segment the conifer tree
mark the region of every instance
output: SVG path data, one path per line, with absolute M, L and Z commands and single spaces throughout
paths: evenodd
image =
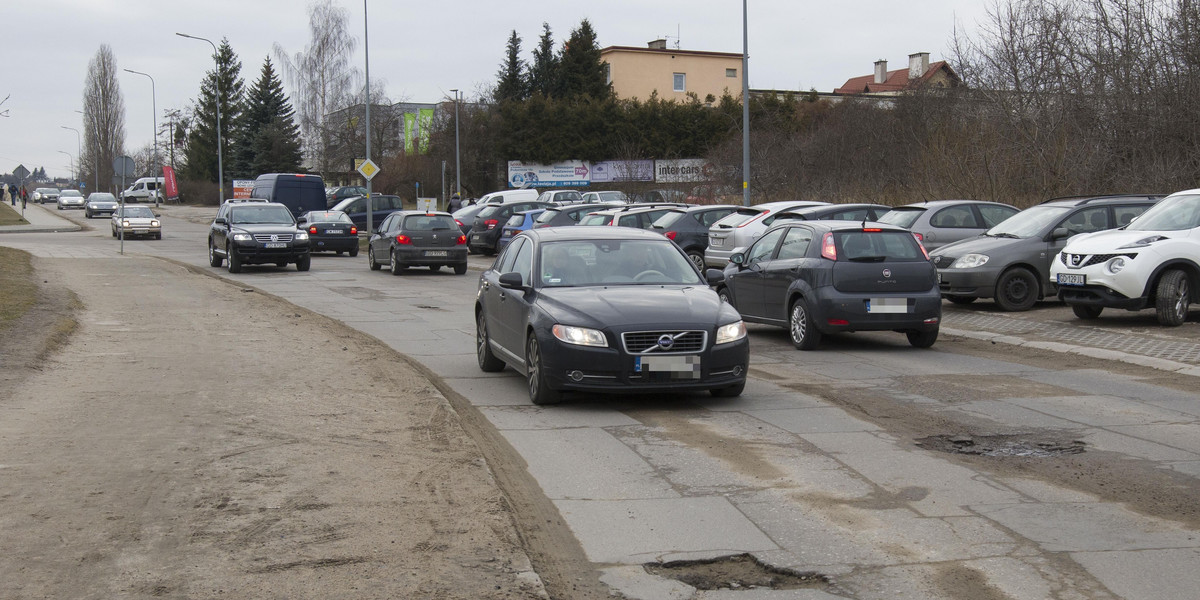
M 555 95 L 558 84 L 557 78 L 558 74 L 558 58 L 554 51 L 554 45 L 551 28 L 548 23 L 543 22 L 543 32 L 539 39 L 538 47 L 533 50 L 533 62 L 529 68 L 529 86 L 531 95 L 541 95 L 549 97 Z
M 265 172 L 291 172 L 299 170 L 302 158 L 298 125 L 295 121 L 295 113 L 268 56 L 257 80 L 247 93 L 245 106 L 237 131 L 232 171 L 236 177 L 249 178 Z
M 521 46 L 521 38 L 514 29 L 506 45 L 506 58 L 498 74 L 498 82 L 494 94 L 494 100 L 498 103 L 509 101 L 522 101 L 528 96 L 524 61 L 520 58 Z
M 239 122 L 242 109 L 244 83 L 240 76 L 241 63 L 232 49 L 227 39 L 223 39 L 217 51 L 215 70 L 208 72 L 201 85 L 201 91 L 193 110 L 194 116 L 188 136 L 188 144 L 185 152 L 183 173 L 186 178 L 216 182 L 218 178 L 217 131 L 217 107 L 220 106 L 220 120 L 223 161 L 228 162 L 230 157 L 229 150 L 232 146 L 232 137 Z M 232 172 L 227 169 L 224 174 L 226 181 L 230 180 Z M 220 93 L 218 96 L 218 80 Z
M 558 98 L 576 98 L 586 96 L 596 99 L 603 99 L 611 95 L 611 87 L 608 83 L 595 32 L 586 17 L 571 34 L 568 40 L 564 45 L 557 66 L 558 74 Z

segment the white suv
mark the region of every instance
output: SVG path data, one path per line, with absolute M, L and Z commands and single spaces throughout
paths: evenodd
M 1050 279 L 1059 286 L 1059 298 L 1072 307 L 1076 317 L 1093 320 L 1107 307 L 1135 310 L 1155 307 L 1160 325 L 1179 326 L 1186 320 L 1189 304 L 1198 298 L 1192 290 L 1200 281 L 1200 188 L 1176 193 L 1161 200 L 1130 224 L 1121 228 L 1073 237 L 1051 264 Z

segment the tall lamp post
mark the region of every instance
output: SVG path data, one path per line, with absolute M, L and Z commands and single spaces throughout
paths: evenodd
M 454 93 L 455 103 L 455 147 L 456 169 L 455 186 L 456 192 L 461 200 L 461 175 L 459 147 L 459 110 L 460 90 L 456 89 L 449 90 Z
M 81 144 L 81 136 L 79 130 L 73 127 L 61 126 L 61 128 L 74 131 L 77 136 L 77 156 L 79 157 L 79 161 L 82 161 Z M 81 172 L 81 164 L 76 163 L 75 168 L 75 178 L 77 182 L 80 178 Z
M 156 95 L 154 78 L 149 74 L 129 69 L 124 69 L 124 71 L 148 77 L 152 84 L 152 121 L 154 140 L 154 165 L 155 191 L 156 196 L 154 201 L 157 207 L 160 203 L 162 190 L 157 180 L 161 171 L 158 152 L 157 137 L 156 106 Z
M 77 171 L 74 157 L 69 153 L 65 151 L 57 150 L 58 153 L 62 153 L 68 156 L 69 159 L 71 159 L 71 167 L 73 171 Z
M 94 158 L 94 165 L 93 163 L 95 178 L 95 191 L 100 191 L 99 184 L 99 167 L 101 156 L 101 148 L 98 135 L 96 136 L 97 146 L 97 152 Z M 85 119 L 87 115 L 82 110 L 76 110 L 75 112 L 82 115 Z M 80 150 L 79 160 L 80 164 L 80 172 L 82 167 L 82 155 Z M 84 182 L 80 182 L 81 186 Z
M 219 192 L 220 203 L 224 204 L 224 187 L 222 153 L 221 124 L 221 118 L 220 105 L 221 99 L 220 82 L 219 53 L 215 44 L 209 39 L 176 32 L 178 36 L 186 38 L 199 40 L 207 42 L 213 47 L 214 53 L 214 61 L 216 64 L 216 99 L 217 123 L 217 137 Z
M 747 0 L 743 0 L 743 52 L 742 61 L 743 67 L 742 72 L 743 84 L 742 89 L 743 111 L 743 200 L 744 206 L 751 206 L 748 184 L 750 179 L 750 140 L 749 105 L 750 101 L 748 77 L 748 34 L 747 11 Z

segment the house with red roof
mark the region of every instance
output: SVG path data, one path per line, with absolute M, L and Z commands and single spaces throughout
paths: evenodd
M 908 68 L 887 71 L 887 60 L 876 60 L 874 74 L 850 78 L 840 87 L 834 90 L 834 94 L 845 95 L 894 96 L 909 91 L 924 89 L 952 88 L 961 85 L 961 79 L 945 61 L 930 62 L 928 52 L 910 54 Z

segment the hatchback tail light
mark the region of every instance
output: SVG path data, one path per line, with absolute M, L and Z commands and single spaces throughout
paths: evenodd
M 668 231 L 664 233 L 664 236 L 673 241 L 676 239 L 677 233 L 676 231 Z
M 913 232 L 913 236 L 917 239 L 919 247 L 920 247 L 926 259 L 926 260 L 930 260 L 930 256 L 923 244 L 923 237 L 918 233 Z
M 499 221 L 495 219 L 489 219 L 484 222 L 488 230 L 494 229 L 498 225 Z
M 411 239 L 408 235 L 400 234 L 395 237 L 397 243 L 405 245 L 411 245 Z
M 462 228 L 464 225 L 461 220 L 457 219 L 455 219 L 455 222 L 459 228 Z
M 837 260 L 837 253 L 832 232 L 826 232 L 823 236 L 822 240 L 821 255 L 824 258 L 835 261 Z
M 912 232 L 912 234 L 919 242 L 923 242 L 923 235 L 917 232 Z
M 460 235 L 456 240 L 456 245 L 462 245 L 466 244 L 466 236 L 464 235 Z

